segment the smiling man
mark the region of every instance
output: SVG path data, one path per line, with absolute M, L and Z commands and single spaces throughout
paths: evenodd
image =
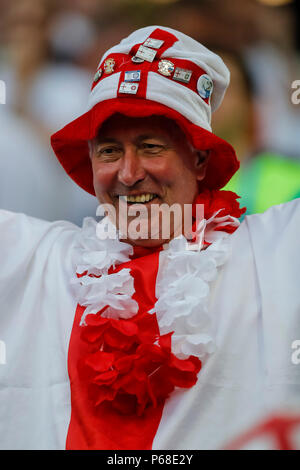
M 186 204 L 191 206 L 199 192 L 199 182 L 204 180 L 209 151 L 195 150 L 188 141 L 186 136 L 174 121 L 160 116 L 154 116 L 142 118 L 132 118 L 119 114 L 115 114 L 104 123 L 97 135 L 91 142 L 91 156 L 95 194 L 101 204 L 112 205 L 115 210 L 114 214 L 118 230 L 122 226 L 128 243 L 146 246 L 158 246 L 179 234 L 184 227 L 184 215 Z M 143 236 L 137 234 L 134 239 L 131 239 L 129 227 L 140 211 L 144 216 L 140 221 L 141 226 L 139 231 Z M 166 218 L 167 238 L 163 237 L 163 218 Z M 153 209 L 163 207 L 167 210 L 161 211 L 162 217 Z M 168 208 L 174 208 L 173 212 L 168 212 Z
M 0 210 L 0 294 L 1 298 L 0 339 L 5 346 L 6 364 L 0 364 L 0 446 L 7 449 L 218 449 L 262 419 L 266 411 L 281 410 L 294 401 L 299 407 L 300 369 L 291 359 L 295 342 L 299 339 L 300 309 L 298 278 L 299 266 L 299 200 L 275 207 L 263 214 L 246 217 L 241 225 L 239 219 L 245 210 L 239 207 L 236 194 L 221 190 L 238 168 L 238 161 L 231 145 L 214 135 L 210 127 L 211 113 L 220 105 L 229 81 L 229 72 L 220 57 L 186 35 L 168 28 L 153 26 L 136 31 L 105 53 L 97 68 L 86 112 L 52 136 L 51 143 L 57 157 L 70 177 L 82 188 L 98 198 L 100 221 L 90 218 L 84 220 L 82 228 L 63 221 L 52 223 Z M 266 444 L 261 440 L 251 448 L 277 448 L 269 439 Z M 170 231 L 164 232 L 165 218 Z

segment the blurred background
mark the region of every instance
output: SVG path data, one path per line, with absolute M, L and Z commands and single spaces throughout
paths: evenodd
M 152 25 L 162 25 L 174 28 L 186 33 L 221 55 L 231 72 L 231 83 L 221 108 L 213 115 L 212 124 L 214 133 L 229 141 L 236 150 L 241 167 L 226 188 L 237 192 L 250 213 L 261 212 L 271 206 L 300 196 L 300 104 L 292 104 L 292 83 L 300 78 L 300 47 L 299 2 L 283 0 L 109 0 L 20 0 L 14 1 L 0 0 L 0 79 L 6 82 L 6 105 L 0 103 L 0 208 L 21 212 L 48 220 L 65 219 L 80 225 L 84 216 L 95 215 L 97 200 L 79 188 L 66 175 L 52 152 L 49 140 L 51 134 L 85 111 L 85 106 L 97 65 L 103 53 L 137 28 Z

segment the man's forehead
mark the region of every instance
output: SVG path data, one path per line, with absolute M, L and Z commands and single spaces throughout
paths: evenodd
M 118 137 L 124 136 L 142 139 L 158 137 L 172 140 L 181 137 L 185 138 L 184 134 L 175 121 L 174 121 L 163 116 L 155 115 L 144 117 L 130 117 L 120 114 L 115 114 L 106 120 L 98 131 L 97 140 L 102 141 L 109 139 L 117 141 Z

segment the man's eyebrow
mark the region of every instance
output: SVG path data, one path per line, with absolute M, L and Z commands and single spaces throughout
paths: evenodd
M 166 138 L 160 135 L 149 133 L 145 134 L 143 134 L 136 137 L 135 141 L 138 143 L 148 139 L 156 139 L 160 140 L 164 142 L 168 142 Z M 95 140 L 96 145 L 109 143 L 113 143 L 121 145 L 121 142 L 117 139 L 113 137 L 104 137 L 98 136 Z
M 120 144 L 120 142 L 116 139 L 112 137 L 97 137 L 95 141 L 97 145 L 98 144 L 113 143 Z
M 148 134 L 139 135 L 136 139 L 137 142 L 140 142 L 149 139 L 157 139 L 166 142 L 167 139 L 160 135 L 148 133 Z

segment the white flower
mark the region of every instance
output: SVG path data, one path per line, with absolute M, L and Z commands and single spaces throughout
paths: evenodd
M 86 307 L 80 323 L 84 324 L 86 315 L 91 314 L 96 314 L 105 307 L 109 305 L 109 309 L 105 310 L 102 316 L 109 318 L 129 318 L 136 314 L 138 310 L 138 305 L 136 301 L 131 298 L 134 292 L 133 278 L 130 275 L 130 269 L 122 269 L 120 272 L 107 275 L 103 275 L 100 277 L 93 277 L 86 275 L 72 280 L 71 283 L 77 286 L 77 299 L 79 304 Z
M 197 229 L 198 244 L 201 248 L 204 240 L 212 244 L 204 250 L 198 251 L 189 251 L 187 240 L 182 236 L 171 241 L 167 250 L 160 253 L 160 266 L 156 286 L 157 301 L 153 309 L 148 313 L 156 313 L 161 334 L 165 334 L 174 330 L 172 337 L 172 351 L 180 358 L 185 358 L 190 355 L 194 355 L 202 359 L 213 352 L 215 348 L 211 315 L 208 311 L 208 304 L 210 289 L 209 283 L 217 277 L 217 268 L 224 264 L 230 254 L 229 235 L 225 232 L 214 230 L 219 226 L 230 224 L 239 224 L 238 220 L 229 216 L 217 218 L 218 211 L 208 220 L 201 221 Z

